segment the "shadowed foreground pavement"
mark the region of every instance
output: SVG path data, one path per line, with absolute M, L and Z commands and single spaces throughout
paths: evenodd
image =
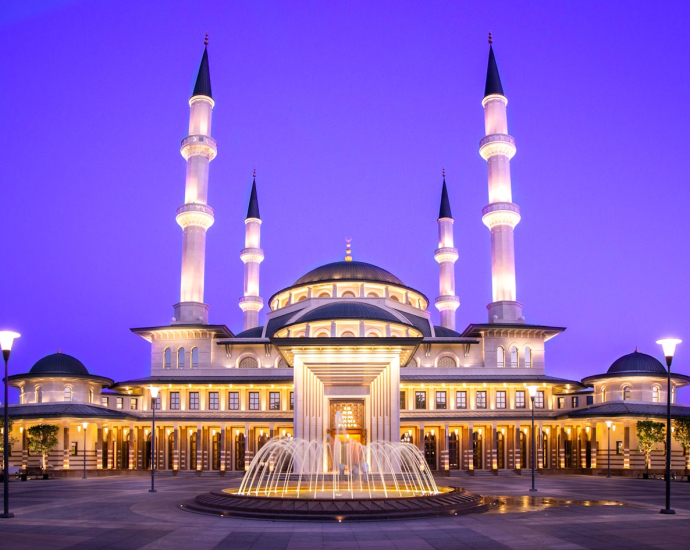
M 545 476 L 537 478 L 537 499 L 529 499 L 530 476 L 451 479 L 438 479 L 439 484 L 461 485 L 471 491 L 487 495 L 506 496 L 505 504 L 490 513 L 445 518 L 357 523 L 280 522 L 211 517 L 181 511 L 176 505 L 208 490 L 236 486 L 239 481 L 216 478 L 160 478 L 157 482 L 158 493 L 148 493 L 149 479 L 128 477 L 17 482 L 10 483 L 11 510 L 17 517 L 0 521 L 0 547 L 7 550 L 16 548 L 77 549 L 111 548 L 121 550 L 144 548 L 155 549 L 268 549 L 369 548 L 382 549 L 539 548 L 611 548 L 680 550 L 690 548 L 690 483 L 673 482 L 672 486 L 675 517 L 658 514 L 664 502 L 664 485 L 662 481 L 580 476 Z M 544 505 L 541 497 L 555 497 L 556 505 Z M 618 501 L 629 505 L 604 505 L 601 501 Z M 560 499 L 568 499 L 584 503 L 565 503 Z

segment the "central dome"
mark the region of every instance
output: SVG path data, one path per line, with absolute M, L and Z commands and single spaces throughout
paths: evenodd
M 666 374 L 666 370 L 660 361 L 649 355 L 635 351 L 635 352 L 625 355 L 616 360 L 606 372 L 610 374 L 617 373 L 628 373 L 630 372 L 643 373 Z
M 64 374 L 89 375 L 88 371 L 81 361 L 69 355 L 61 353 L 57 353 L 44 357 L 36 362 L 30 370 L 30 374 Z
M 403 282 L 391 273 L 379 267 L 368 263 L 355 261 L 338 261 L 315 268 L 301 277 L 295 282 L 293 286 L 322 282 L 358 280 L 362 281 L 377 282 L 405 286 Z

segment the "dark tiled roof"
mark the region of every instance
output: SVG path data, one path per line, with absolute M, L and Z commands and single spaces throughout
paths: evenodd
M 505 95 L 502 86 L 493 49 L 490 45 L 489 59 L 488 62 L 487 75 L 485 87 L 485 93 L 484 97 L 494 94 Z
M 249 204 L 246 218 L 249 219 L 251 218 L 260 219 L 259 207 L 258 202 L 256 187 L 256 182 L 254 177 L 252 186 Z
M 203 95 L 212 98 L 210 74 L 207 49 L 205 47 L 193 92 L 192 96 Z
M 609 374 L 615 373 L 638 372 L 643 372 L 659 374 L 667 374 L 666 369 L 660 361 L 649 355 L 635 351 L 635 352 L 625 355 L 617 359 L 610 367 L 607 372 Z
M 239 333 L 234 337 L 238 338 L 261 338 L 263 331 L 264 326 L 254 327 L 255 328 L 248 329 Z
M 522 419 L 527 420 L 531 420 L 531 409 L 508 409 L 501 411 L 484 409 L 480 410 L 472 409 L 455 409 L 451 410 L 431 410 L 427 411 L 419 410 L 400 410 L 400 422 L 409 421 L 436 421 L 448 420 L 452 421 L 481 420 L 489 419 L 504 420 L 518 420 Z M 553 411 L 535 409 L 535 420 L 556 418 L 557 414 Z
M 451 207 L 450 206 L 445 178 L 444 177 L 443 182 L 442 193 L 440 207 L 439 215 L 439 219 L 444 218 L 448 218 L 452 219 Z
M 100 417 L 116 419 L 123 419 L 130 418 L 130 416 L 120 411 L 105 408 L 89 404 L 69 403 L 44 403 L 42 404 L 14 405 L 10 405 L 9 410 L 9 416 L 16 418 L 21 418 L 70 417 Z M 1 414 L 4 414 L 4 409 L 0 408 Z
M 376 282 L 388 283 L 396 285 L 404 286 L 402 281 L 389 272 L 377 266 L 363 262 L 353 261 L 348 262 L 344 261 L 340 261 L 324 265 L 314 269 L 298 279 L 293 286 L 318 282 L 358 280 Z
M 283 327 L 287 324 L 290 318 L 297 314 L 300 310 L 296 310 L 289 313 L 285 314 L 278 317 L 271 318 L 268 322 L 266 332 L 266 337 L 271 338 L 274 334 L 274 333 Z
M 59 352 L 45 357 L 36 362 L 30 370 L 30 374 L 65 374 L 88 375 L 89 373 L 85 366 L 77 359 L 69 355 L 65 354 Z
M 544 375 L 533 375 L 523 372 L 520 373 L 508 372 L 504 375 L 489 374 L 485 375 L 476 373 L 470 374 L 463 374 L 463 369 L 458 369 L 458 373 L 438 375 L 430 373 L 425 375 L 424 371 L 434 370 L 432 369 L 416 368 L 407 368 L 401 371 L 400 380 L 408 382 L 422 382 L 435 383 L 448 382 L 487 382 L 528 383 L 532 382 L 562 385 L 570 384 L 573 390 L 579 389 L 584 387 L 580 382 Z M 517 369 L 505 369 L 509 372 Z
M 309 311 L 304 315 L 297 319 L 295 323 L 309 322 L 322 320 L 343 319 L 359 319 L 378 320 L 397 323 L 403 323 L 388 311 L 372 305 L 346 300 L 341 301 L 343 302 L 332 303 L 321 306 Z
M 434 326 L 434 330 L 436 337 L 441 337 L 445 338 L 454 337 L 461 337 L 461 334 L 451 329 L 439 326 Z
M 431 337 L 431 326 L 429 321 L 427 318 L 419 316 L 403 311 L 399 311 L 402 315 L 408 319 L 412 325 L 420 331 L 424 337 Z
M 572 417 L 609 416 L 648 416 L 665 417 L 667 413 L 667 409 L 666 404 L 645 403 L 610 402 L 592 406 L 584 409 L 568 412 L 567 416 Z M 690 406 L 677 405 L 671 404 L 671 415 L 675 417 L 690 416 Z
M 293 411 L 268 411 L 254 413 L 243 411 L 164 411 L 156 410 L 156 421 L 171 421 L 175 420 L 186 421 L 194 420 L 205 421 L 226 421 L 230 422 L 261 421 L 292 421 L 294 416 Z M 137 412 L 133 411 L 133 415 L 142 418 L 151 418 L 152 414 L 148 411 L 141 411 Z
M 114 389 L 118 388 L 134 386 L 145 386 L 153 383 L 162 384 L 216 384 L 220 385 L 233 384 L 266 383 L 292 382 L 293 378 L 292 374 L 286 375 L 281 372 L 276 372 L 276 374 L 268 374 L 272 369 L 256 369 L 258 375 L 243 375 L 191 376 L 151 376 L 143 378 L 117 382 L 113 387 Z

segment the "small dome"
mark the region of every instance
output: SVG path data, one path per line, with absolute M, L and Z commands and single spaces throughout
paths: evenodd
M 333 303 L 318 307 L 308 312 L 302 317 L 297 320 L 292 324 L 324 320 L 347 319 L 357 319 L 378 320 L 402 324 L 408 324 L 401 321 L 392 314 L 385 310 L 371 305 L 355 302 L 348 301 L 343 303 Z
M 354 280 L 385 283 L 404 286 L 403 282 L 391 273 L 377 266 L 363 262 L 353 261 L 340 261 L 321 266 L 314 269 L 298 279 L 293 286 L 320 282 L 335 281 L 349 281 Z
M 260 326 L 252 328 L 243 331 L 235 335 L 236 338 L 261 338 L 263 331 L 264 326 Z
M 649 355 L 635 351 L 635 352 L 625 355 L 616 360 L 606 372 L 610 374 L 615 373 L 622 373 L 633 372 L 642 373 L 667 374 L 666 368 L 655 358 Z
M 36 362 L 30 370 L 30 374 L 58 374 L 81 375 L 90 375 L 85 366 L 77 359 L 69 355 L 61 353 L 56 353 L 45 357 Z

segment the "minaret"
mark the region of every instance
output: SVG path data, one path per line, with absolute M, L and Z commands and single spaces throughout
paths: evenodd
M 454 330 L 456 324 L 455 313 L 460 304 L 459 298 L 455 294 L 455 277 L 454 264 L 458 258 L 458 252 L 454 245 L 453 226 L 454 222 L 451 211 L 445 179 L 445 168 L 443 174 L 443 183 L 438 223 L 439 235 L 438 248 L 435 252 L 435 258 L 439 265 L 439 283 L 440 295 L 436 298 L 435 303 L 440 312 L 442 327 Z
M 260 237 L 261 223 L 256 187 L 256 171 L 253 175 L 253 181 L 245 225 L 245 247 L 241 252 L 241 259 L 244 264 L 244 296 L 240 298 L 239 305 L 243 312 L 243 330 L 259 327 L 258 316 L 263 306 L 263 301 L 259 294 L 259 274 L 260 264 L 264 258 L 264 254 L 260 246 Z
M 216 141 L 210 137 L 211 131 L 212 110 L 215 104 L 212 98 L 207 48 L 209 35 L 206 35 L 205 46 L 193 94 L 189 101 L 190 109 L 189 135 L 182 140 L 181 153 L 187 162 L 185 197 L 185 203 L 177 209 L 176 221 L 183 228 L 183 240 L 180 302 L 174 305 L 173 324 L 206 324 L 208 320 L 208 307 L 204 302 L 204 279 L 206 231 L 214 222 L 214 211 L 207 204 L 209 164 L 215 157 L 217 153 Z
M 482 211 L 482 221 L 491 231 L 492 287 L 493 301 L 487 306 L 490 323 L 524 323 L 521 303 L 517 302 L 516 295 L 515 261 L 514 250 L 514 229 L 520 220 L 520 211 L 518 206 L 512 202 L 510 167 L 510 159 L 516 154 L 515 140 L 508 134 L 506 108 L 508 101 L 504 94 L 492 46 L 491 34 L 489 34 L 490 48 L 485 93 L 482 103 L 485 113 L 485 129 L 486 135 L 480 142 L 480 155 L 487 161 L 488 169 L 489 203 Z

